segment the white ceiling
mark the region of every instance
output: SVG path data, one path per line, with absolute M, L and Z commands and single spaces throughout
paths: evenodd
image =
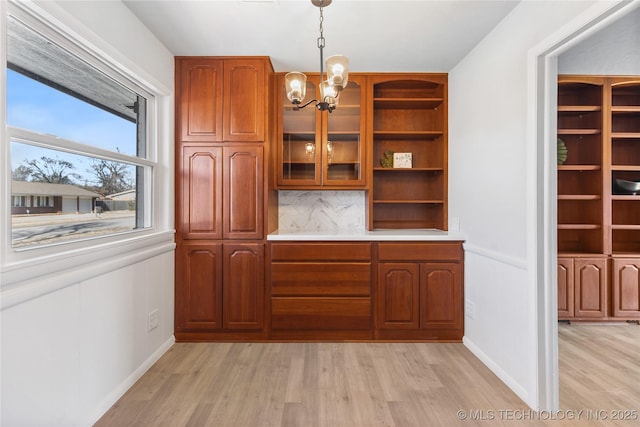
M 444 0 L 440 1 L 422 0 L 401 1 L 397 0 L 333 0 L 332 4 L 324 9 L 325 57 L 340 53 L 350 58 L 350 71 L 391 72 L 448 72 L 506 15 L 516 6 L 518 0 Z M 270 57 L 276 71 L 315 71 L 319 69 L 319 53 L 316 40 L 319 35 L 319 9 L 308 0 L 124 0 L 125 4 L 166 46 L 176 56 L 210 55 L 215 56 L 256 55 Z

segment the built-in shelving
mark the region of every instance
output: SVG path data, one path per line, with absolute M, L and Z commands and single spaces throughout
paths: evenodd
M 369 196 L 369 228 L 428 228 L 447 229 L 447 76 L 442 74 L 422 75 L 372 76 L 369 86 L 372 111 L 369 129 L 372 140 L 371 160 L 372 186 Z M 412 163 L 411 168 L 382 167 L 380 160 L 389 152 L 398 153 L 411 153 Z

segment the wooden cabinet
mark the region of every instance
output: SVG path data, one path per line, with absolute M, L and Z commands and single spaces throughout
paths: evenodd
M 598 76 L 560 75 L 558 79 L 558 136 L 567 146 L 567 160 L 558 166 L 558 317 L 562 319 L 584 319 L 627 320 L 636 318 L 637 294 L 633 284 L 634 258 L 640 255 L 640 196 L 632 190 L 624 189 L 624 183 L 640 182 L 640 76 Z
M 462 249 L 459 241 L 445 243 L 378 243 L 379 258 L 377 284 L 377 337 L 385 339 L 419 339 L 460 340 L 463 335 L 463 284 Z
M 447 120 L 447 74 L 392 74 L 369 76 L 369 92 L 370 114 L 367 125 L 367 138 L 373 142 L 370 157 L 372 163 L 371 174 L 372 187 L 369 196 L 369 229 L 382 228 L 434 228 L 446 230 L 448 225 L 447 214 L 447 171 L 448 167 Z M 393 167 L 393 159 L 390 165 L 384 163 L 383 159 L 390 158 L 399 153 L 410 153 L 412 161 L 410 167 Z
M 179 229 L 184 239 L 263 239 L 263 203 L 264 191 L 263 178 L 264 172 L 263 147 L 259 145 L 235 144 L 220 146 L 212 146 L 183 144 L 180 161 L 181 165 L 179 181 L 181 189 L 178 193 L 178 201 L 180 208 L 177 214 L 180 225 Z
M 262 329 L 264 321 L 264 245 L 260 243 L 223 243 L 223 250 L 224 263 L 223 268 L 223 327 L 229 329 Z
M 605 257 L 563 257 L 558 259 L 558 320 L 603 320 L 609 315 L 608 304 L 608 279 L 609 271 L 608 266 L 609 260 Z
M 338 106 L 333 112 L 321 111 L 310 105 L 303 109 L 298 109 L 289 102 L 284 91 L 284 73 L 278 77 L 278 133 L 277 183 L 279 188 L 299 189 L 328 188 L 344 189 L 349 188 L 365 188 L 366 180 L 366 157 L 364 133 L 365 129 L 366 85 L 366 77 L 350 74 L 347 87 L 340 93 Z M 318 75 L 308 74 L 305 103 L 312 99 L 318 99 L 320 79 Z
M 378 329 L 418 329 L 420 325 L 420 299 L 419 295 L 420 289 L 420 265 L 416 263 L 395 263 L 381 262 L 378 266 L 378 290 L 377 295 L 379 299 L 378 304 Z
M 562 320 L 567 320 L 573 318 L 574 314 L 574 266 L 572 258 L 558 258 L 558 289 L 557 293 L 558 305 L 558 318 Z
M 463 254 L 461 242 L 414 243 L 406 242 L 271 242 L 270 247 L 270 317 L 271 339 L 361 339 L 459 341 L 463 335 Z
M 612 306 L 613 316 L 630 319 L 640 319 L 640 258 L 622 258 L 614 257 L 612 272 L 613 277 L 612 284 Z
M 259 145 L 236 144 L 223 146 L 223 230 L 225 239 L 262 239 L 264 235 L 263 211 L 264 207 L 264 170 L 263 147 Z
M 608 314 L 607 305 L 608 275 L 607 262 L 609 261 L 605 258 L 578 258 L 574 260 L 574 316 L 577 318 L 605 318 Z
M 265 140 L 265 113 L 269 99 L 267 67 L 270 67 L 268 59 L 255 57 L 240 58 L 194 57 L 176 57 L 176 102 L 179 124 L 179 141 L 220 142 L 224 141 L 245 142 L 260 142 Z
M 364 243 L 313 243 L 275 242 L 270 244 L 271 335 L 274 339 L 371 339 L 372 322 L 371 302 L 372 298 L 372 244 L 368 242 Z
M 178 341 L 229 339 L 262 339 L 266 336 L 264 308 L 265 231 L 268 227 L 266 218 L 277 218 L 277 203 L 266 203 L 267 194 L 274 191 L 268 163 L 270 156 L 266 125 L 273 120 L 269 114 L 273 71 L 269 59 L 264 57 L 176 57 L 176 239 L 175 336 Z
M 229 244 L 202 242 L 190 242 L 182 245 L 177 249 L 180 260 L 177 264 L 181 280 L 176 282 L 176 332 L 248 329 L 261 329 L 263 324 L 264 245 L 247 243 Z
M 222 328 L 222 284 L 223 276 L 222 247 L 221 243 L 199 242 L 192 242 L 178 246 L 177 252 L 175 294 L 176 301 L 175 324 L 176 333 L 186 330 L 216 330 Z
M 178 224 L 177 231 L 183 239 L 221 239 L 223 235 L 222 226 L 222 194 L 223 190 L 222 153 L 222 147 L 182 144 L 177 163 L 182 166 L 177 169 L 176 204 L 177 208 L 176 217 Z

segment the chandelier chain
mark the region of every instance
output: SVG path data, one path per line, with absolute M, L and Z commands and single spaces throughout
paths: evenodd
M 318 39 L 318 47 L 320 48 L 325 47 L 325 40 L 323 34 L 323 24 L 324 18 L 323 13 L 323 9 L 321 6 L 320 9 L 319 28 L 320 36 Z

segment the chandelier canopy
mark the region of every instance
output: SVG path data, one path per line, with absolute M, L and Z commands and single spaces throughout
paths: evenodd
M 307 78 L 305 74 L 296 71 L 287 73 L 285 76 L 286 95 L 290 102 L 296 106 L 296 108 L 301 109 L 313 103 L 319 110 L 332 112 L 337 107 L 339 93 L 347 86 L 348 80 L 348 71 L 349 61 L 347 57 L 343 55 L 333 55 L 326 59 L 326 79 L 320 83 L 320 99 L 313 99 L 303 104 L 306 94 L 306 82 Z M 320 35 L 317 40 L 317 44 L 320 54 L 320 77 L 324 79 L 324 67 L 323 50 L 325 46 L 325 39 L 323 35 L 323 8 L 331 4 L 332 0 L 311 0 L 312 4 L 318 7 L 320 11 L 320 19 L 319 29 Z

